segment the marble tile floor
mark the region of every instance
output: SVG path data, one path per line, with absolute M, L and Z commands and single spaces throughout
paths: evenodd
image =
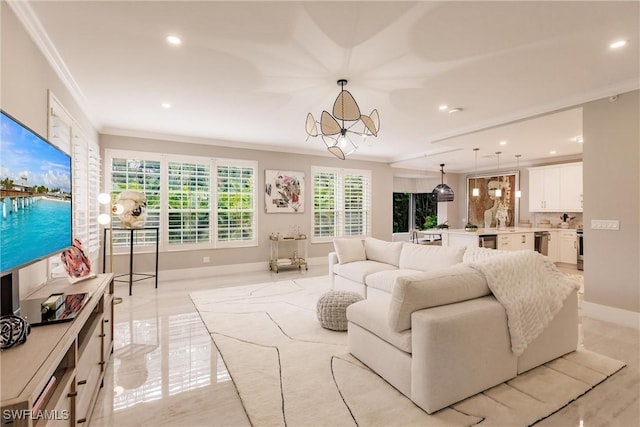
M 99 392 L 90 425 L 95 427 L 108 426 L 120 427 L 149 425 L 160 426 L 251 426 L 232 381 L 189 297 L 190 292 L 199 290 L 323 275 L 327 274 L 327 266 L 310 266 L 309 271 L 253 272 L 240 275 L 230 275 L 175 281 L 160 282 L 156 291 L 151 280 L 134 284 L 133 296 L 128 296 L 127 284 L 116 284 L 116 296 L 123 297 L 123 302 L 115 306 L 114 354 L 108 364 L 103 387 Z M 626 362 L 627 367 L 557 413 L 538 423 L 541 426 L 610 426 L 629 427 L 640 426 L 640 331 L 584 317 L 582 321 L 583 342 L 586 348 Z M 561 270 L 567 273 L 582 274 L 575 269 L 563 266 Z

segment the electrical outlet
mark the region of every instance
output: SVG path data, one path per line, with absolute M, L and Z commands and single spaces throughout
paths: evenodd
M 619 230 L 619 220 L 591 220 L 591 229 L 598 230 Z
M 210 263 L 210 258 L 209 256 L 205 256 L 204 258 L 203 256 L 203 263 Z

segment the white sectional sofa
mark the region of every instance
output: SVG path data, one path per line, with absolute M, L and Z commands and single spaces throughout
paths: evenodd
M 446 247 L 417 245 L 407 242 L 390 242 L 368 237 L 363 242 L 358 239 L 335 239 L 334 244 L 336 251 L 329 254 L 329 270 L 333 289 L 357 292 L 366 298 L 372 298 L 381 297 L 388 300 L 393 288 L 396 278 L 454 265 L 462 262 L 465 247 Z
M 464 262 L 465 248 L 422 246 L 403 242 L 391 243 L 368 238 L 363 241 L 336 242 L 336 252 L 329 255 L 333 288 L 360 292 L 366 299 L 347 308 L 349 351 L 428 413 L 434 412 L 512 378 L 521 373 L 575 350 L 578 342 L 578 322 L 577 293 L 572 284 L 557 278 L 554 271 L 540 273 L 541 281 L 553 288 L 556 278 L 564 299 L 545 328 L 521 351 L 514 351 L 514 334 L 504 305 L 496 299 L 483 272 L 479 271 L 476 264 Z

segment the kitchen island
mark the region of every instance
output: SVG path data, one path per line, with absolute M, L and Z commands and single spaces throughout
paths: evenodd
M 508 250 L 535 249 L 535 233 L 539 231 L 548 231 L 551 229 L 538 228 L 510 227 L 505 229 L 489 228 L 480 228 L 476 231 L 467 231 L 464 229 L 451 229 L 443 230 L 442 235 L 442 246 L 451 246 L 484 247 L 503 250 Z
M 476 231 L 467 231 L 463 229 L 442 229 L 432 232 L 441 235 L 441 246 L 450 246 L 484 247 L 501 250 L 537 250 L 548 257 L 553 262 L 558 262 L 566 264 L 577 264 L 577 244 L 576 229 L 557 228 L 525 227 L 510 227 L 505 229 L 489 228 L 480 228 Z M 540 232 L 549 232 L 544 243 L 539 236 L 536 244 L 536 234 Z M 422 233 L 430 234 L 429 230 Z

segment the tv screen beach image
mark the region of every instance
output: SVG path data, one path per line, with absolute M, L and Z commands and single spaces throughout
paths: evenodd
M 71 168 L 70 156 L 47 142 L 25 126 L 2 112 L 0 119 L 1 129 L 0 144 L 0 271 L 4 272 L 14 269 L 58 252 L 72 244 Z

